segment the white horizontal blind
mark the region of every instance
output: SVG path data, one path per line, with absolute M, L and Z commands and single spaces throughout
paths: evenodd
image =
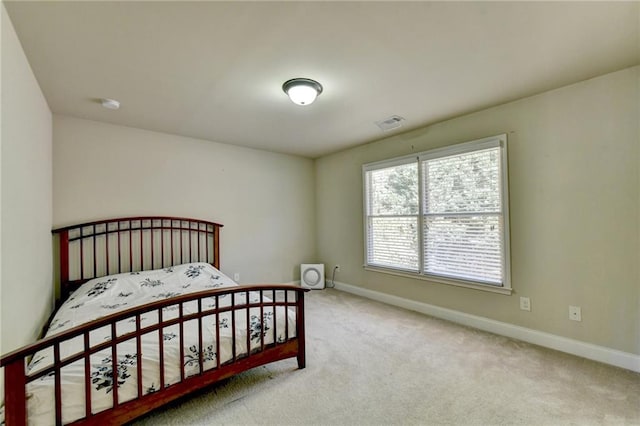
M 423 203 L 424 273 L 502 286 L 504 281 L 503 253 L 504 227 L 501 191 L 501 147 L 492 148 L 424 160 L 421 161 L 422 173 Z
M 365 170 L 365 183 L 367 250 L 367 264 L 371 265 L 417 272 L 419 271 L 419 239 L 418 223 L 419 217 L 418 164 L 416 158 L 412 162 L 400 164 L 382 168 Z

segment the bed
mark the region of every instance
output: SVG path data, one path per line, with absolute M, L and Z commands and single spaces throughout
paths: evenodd
M 189 393 L 257 366 L 289 358 L 296 358 L 298 368 L 305 368 L 304 289 L 291 285 L 261 285 L 239 286 L 220 271 L 219 224 L 201 220 L 171 217 L 130 217 L 81 224 L 53 230 L 59 241 L 60 302 L 43 339 L 5 355 L 0 360 L 4 373 L 4 418 L 7 425 L 40 424 L 122 424 Z

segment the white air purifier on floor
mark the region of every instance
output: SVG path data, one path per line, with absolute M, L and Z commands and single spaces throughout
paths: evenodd
M 316 289 L 321 289 L 325 288 L 324 268 L 324 264 L 301 264 L 301 285 L 303 288 Z

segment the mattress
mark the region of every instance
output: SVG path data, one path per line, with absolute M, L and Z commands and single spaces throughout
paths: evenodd
M 229 311 L 203 317 L 202 324 L 203 343 L 199 348 L 199 325 L 197 320 L 185 321 L 183 329 L 183 357 L 180 356 L 180 329 L 178 325 L 169 326 L 162 329 L 165 386 L 180 382 L 182 365 L 187 378 L 200 373 L 199 359 L 202 352 L 204 371 L 223 364 L 260 349 L 262 345 L 285 341 L 295 336 L 295 315 L 284 308 L 265 307 L 252 309 L 238 310 L 233 314 Z M 191 263 L 157 270 L 113 275 L 91 280 L 81 286 L 61 307 L 50 324 L 47 337 L 104 316 L 144 304 L 192 292 L 237 286 L 233 281 L 208 263 Z M 117 391 L 120 404 L 136 398 L 138 393 L 138 380 L 142 381 L 143 395 L 160 390 L 159 347 L 160 334 L 157 330 L 143 335 L 141 342 L 142 378 L 137 377 L 137 342 L 133 338 L 117 344 Z M 67 423 L 85 416 L 85 365 L 82 359 L 63 368 L 61 376 L 62 401 L 62 422 Z M 92 412 L 96 413 L 112 407 L 114 381 L 112 367 L 112 352 L 110 348 L 93 354 L 90 358 Z M 52 372 L 27 385 L 29 425 L 47 425 L 55 423 L 54 394 L 54 378 Z M 53 365 L 53 351 L 49 349 L 36 353 L 27 367 L 29 375 Z M 81 336 L 61 344 L 60 359 L 83 351 L 84 341 Z M 230 306 L 232 296 L 236 305 L 245 303 L 246 293 L 218 295 L 219 307 Z M 90 332 L 91 345 L 112 339 L 110 326 Z M 136 321 L 133 317 L 117 323 L 117 336 L 136 330 Z M 141 328 L 158 322 L 157 310 L 141 315 Z M 179 316 L 178 304 L 162 309 L 163 321 Z M 202 311 L 215 308 L 215 297 L 201 298 Z M 183 314 L 197 313 L 197 301 L 183 303 Z M 260 292 L 249 292 L 249 303 L 260 302 Z M 217 354 L 216 327 L 220 341 L 220 348 Z M 247 345 L 247 329 L 249 336 L 249 349 Z M 236 330 L 234 339 L 232 322 Z M 263 301 L 270 301 L 264 295 Z

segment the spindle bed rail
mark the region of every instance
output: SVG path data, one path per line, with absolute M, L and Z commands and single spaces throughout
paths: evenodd
M 257 366 L 289 358 L 296 358 L 298 368 L 305 368 L 304 289 L 291 285 L 278 284 L 229 287 L 189 293 L 129 308 L 55 334 L 5 355 L 0 360 L 0 367 L 4 368 L 5 425 L 26 425 L 28 418 L 28 384 L 47 375 L 54 376 L 55 425 L 63 424 L 63 368 L 74 363 L 84 362 L 84 417 L 73 419 L 72 424 L 122 424 L 189 393 Z M 154 216 L 112 219 L 82 224 L 53 230 L 54 234 L 59 234 L 61 294 L 66 297 L 77 287 L 90 279 L 112 274 L 170 267 L 184 262 L 203 261 L 219 268 L 219 224 L 193 219 Z M 137 397 L 121 402 L 118 379 L 113 381 L 111 408 L 94 413 L 91 388 L 91 357 L 101 351 L 111 353 L 112 378 L 118 378 L 118 345 L 124 342 L 135 343 L 136 350 L 135 374 L 137 378 Z M 216 326 L 214 342 L 203 342 L 203 318 L 214 318 L 217 325 L 221 315 L 231 316 L 232 358 L 226 361 L 217 356 L 214 365 L 205 368 L 203 356 L 204 348 L 208 343 L 215 347 L 216 354 L 222 353 L 220 331 Z M 143 393 L 141 344 L 144 337 L 157 334 L 160 384 L 152 393 Z M 165 383 L 163 330 L 178 326 L 180 331 L 180 376 L 177 382 Z M 265 324 L 260 322 L 258 333 L 259 342 L 251 346 L 249 312 L 259 312 L 261 319 L 266 310 L 284 313 L 284 339 L 276 339 L 277 331 L 273 329 L 273 341 L 265 341 Z M 198 329 L 197 374 L 187 376 L 184 364 L 184 328 L 188 325 Z M 41 351 L 53 351 L 53 364 L 32 372 L 26 368 L 28 360 Z M 82 342 L 81 350 L 61 357 L 61 346 L 73 340 Z M 92 342 L 92 332 L 104 328 L 111 329 L 109 341 Z M 246 340 L 246 352 L 238 353 L 235 348 L 237 335 Z M 154 313 L 158 321 L 143 326 L 141 318 L 148 313 Z M 133 331 L 119 331 L 124 321 L 136 324 Z M 169 308 L 178 313 L 174 316 L 162 314 Z M 289 327 L 289 317 L 295 318 L 295 327 Z M 283 327 L 275 320 L 271 327 Z M 205 299 L 215 301 L 213 305 L 204 303 Z M 197 307 L 186 312 L 185 306 Z

